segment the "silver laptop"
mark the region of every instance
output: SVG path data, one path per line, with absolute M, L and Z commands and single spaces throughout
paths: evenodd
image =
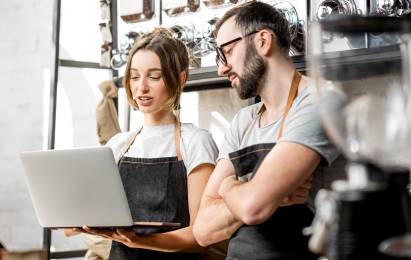
M 95 147 L 91 148 L 79 148 L 63 150 L 56 150 L 24 152 L 20 154 L 25 171 L 26 180 L 36 215 L 41 226 L 49 228 L 78 227 L 85 225 L 92 227 L 129 227 L 133 226 L 162 227 L 179 227 L 180 223 L 156 222 L 133 222 L 121 178 L 111 148 L 107 147 Z

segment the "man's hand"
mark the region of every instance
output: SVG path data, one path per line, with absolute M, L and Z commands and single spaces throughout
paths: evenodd
M 312 176 L 310 176 L 307 180 L 294 191 L 290 194 L 284 198 L 280 206 L 289 206 L 299 204 L 304 204 L 307 200 L 311 187 L 312 181 Z M 224 197 L 225 192 L 229 190 L 233 187 L 242 183 L 236 179 L 234 175 L 224 178 L 219 188 L 218 194 L 222 197 Z
M 310 176 L 307 180 L 294 191 L 290 194 L 284 198 L 280 206 L 288 206 L 298 204 L 304 204 L 307 200 L 311 187 L 312 181 L 312 176 Z
M 222 181 L 218 191 L 219 196 L 223 198 L 224 197 L 224 193 L 229 190 L 233 187 L 242 183 L 237 180 L 236 181 L 235 175 L 231 175 L 226 177 L 225 177 Z

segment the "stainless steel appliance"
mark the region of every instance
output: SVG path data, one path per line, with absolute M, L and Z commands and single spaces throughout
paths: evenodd
M 370 14 L 375 15 L 389 16 L 398 17 L 408 15 L 411 11 L 411 1 L 409 0 L 370 0 Z
M 309 246 L 315 251 L 325 253 L 331 260 L 372 259 L 404 259 L 399 257 L 411 257 L 410 248 L 398 248 L 393 256 L 392 247 L 396 245 L 407 245 L 408 236 L 403 235 L 411 232 L 411 194 L 409 189 L 410 179 L 409 160 L 411 153 L 408 142 L 411 137 L 411 33 L 411 18 L 381 17 L 359 17 L 341 16 L 325 22 L 311 24 L 309 57 L 311 61 L 309 70 L 314 81 L 317 103 L 327 132 L 349 160 L 347 167 L 347 180 L 334 182 L 330 191 L 317 197 L 317 215 L 312 226 L 313 235 Z M 363 33 L 378 34 L 383 33 L 391 44 L 347 52 L 327 52 L 322 43 L 322 34 L 327 33 L 351 34 L 361 38 Z
M 370 0 L 370 15 L 377 16 L 402 17 L 410 15 L 411 11 L 411 0 Z M 370 33 L 368 36 L 368 42 L 370 47 L 382 46 L 386 45 L 390 45 L 396 43 L 386 34 L 382 32 L 380 33 Z
M 282 13 L 289 23 L 289 30 L 292 42 L 291 41 L 291 45 L 290 56 L 303 55 L 305 51 L 305 37 L 307 29 L 307 1 L 290 0 L 286 1 L 282 0 L 272 0 L 264 1 L 261 2 L 265 2 L 275 7 Z
M 310 3 L 310 18 L 309 18 L 311 22 L 329 19 L 336 16 L 353 15 L 367 15 L 368 11 L 367 6 L 367 0 L 311 0 Z M 325 46 L 325 51 L 335 51 L 364 48 L 367 47 L 366 37 L 365 33 L 363 38 L 355 37 L 350 37 L 350 35 L 342 35 L 338 33 L 324 33 L 323 38 L 323 42 Z

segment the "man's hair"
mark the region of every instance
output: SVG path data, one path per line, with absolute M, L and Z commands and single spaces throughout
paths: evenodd
M 183 86 L 186 83 L 180 79 L 181 71 L 186 73 L 185 81 L 188 76 L 189 60 L 188 52 L 186 47 L 180 40 L 173 38 L 171 33 L 166 28 L 156 28 L 155 30 L 143 36 L 137 40 L 129 54 L 124 79 L 124 84 L 129 104 L 136 109 L 138 108 L 137 104 L 133 98 L 130 86 L 130 77 L 131 62 L 134 55 L 136 53 L 140 50 L 148 50 L 154 52 L 159 58 L 161 66 L 161 73 L 170 97 L 167 105 L 172 109 L 178 109 Z
M 234 16 L 235 18 L 235 23 L 241 31 L 243 35 L 249 34 L 249 33 L 263 29 L 268 29 L 273 32 L 277 41 L 279 47 L 287 56 L 289 51 L 291 42 L 288 26 L 288 22 L 284 16 L 276 9 L 270 5 L 262 2 L 252 1 L 237 6 L 227 11 L 223 17 L 218 20 L 214 34 L 216 37 L 220 28 L 228 19 Z

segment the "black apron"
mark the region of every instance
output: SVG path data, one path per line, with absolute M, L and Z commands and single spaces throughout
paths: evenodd
M 313 218 L 313 212 L 305 205 L 293 205 L 291 206 L 279 207 L 267 221 L 261 224 L 249 226 L 244 225 L 235 232 L 230 239 L 228 248 L 227 259 L 265 259 L 298 260 L 317 259 L 317 257 L 308 251 L 308 238 L 304 237 L 302 233 L 302 229 L 310 225 Z M 230 159 L 234 166 L 237 179 L 243 181 L 248 181 L 252 179 L 258 168 L 265 157 L 272 149 L 276 143 L 262 143 L 249 146 L 229 154 Z M 282 135 L 284 121 L 298 92 L 298 87 L 301 76 L 298 72 L 295 72 L 290 89 L 288 98 L 284 113 L 280 123 L 277 141 Z M 258 116 L 255 117 L 246 129 L 243 138 L 254 123 Z M 265 108 L 263 105 L 259 110 L 257 115 L 261 115 Z
M 175 126 L 175 141 L 177 157 L 151 158 L 135 158 L 123 156 L 130 147 L 141 130 L 136 133 L 130 140 L 123 152 L 122 156 L 119 162 L 119 169 L 123 185 L 125 190 L 133 221 L 180 222 L 183 228 L 189 226 L 190 222 L 187 187 L 187 174 L 180 150 L 180 123 Z M 180 253 L 171 253 L 142 249 L 130 248 L 121 243 L 113 241 L 109 258 L 114 260 L 121 259 L 151 259 L 155 260 L 160 259 L 197 259 L 196 254 Z M 133 231 L 142 234 L 147 234 L 170 231 L 166 229 L 161 230 L 146 228 L 138 228 Z

